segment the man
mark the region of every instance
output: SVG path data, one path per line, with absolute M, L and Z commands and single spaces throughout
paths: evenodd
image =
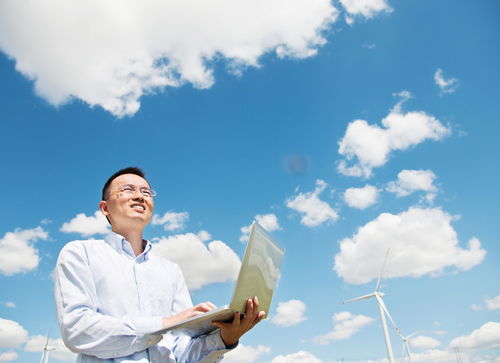
M 158 335 L 154 332 L 188 318 L 215 309 L 213 303 L 207 302 L 193 306 L 181 271 L 177 265 L 151 253 L 152 243 L 143 239 L 143 229 L 150 222 L 154 208 L 154 193 L 141 169 L 130 167 L 121 170 L 112 175 L 104 185 L 99 207 L 110 223 L 113 231 L 103 240 L 74 241 L 67 244 L 60 253 L 55 272 L 55 297 L 61 334 L 66 345 L 73 351 L 79 353 L 77 362 L 219 362 L 225 352 L 237 346 L 240 337 L 261 320 L 266 313 L 259 312 L 257 298 L 248 299 L 244 317 L 236 312 L 232 323 L 213 322 L 220 330 L 195 338 L 173 334 Z

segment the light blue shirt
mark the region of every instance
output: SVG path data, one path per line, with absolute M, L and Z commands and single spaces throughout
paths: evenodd
M 191 300 L 181 271 L 178 265 L 150 253 L 152 245 L 146 240 L 144 252 L 136 257 L 129 242 L 116 233 L 111 233 L 103 240 L 73 241 L 64 246 L 60 253 L 55 271 L 55 299 L 62 338 L 67 347 L 78 354 L 77 362 L 114 362 L 162 362 L 219 362 L 227 350 L 218 332 L 192 339 L 187 336 L 170 334 L 161 335 L 153 333 L 162 328 L 162 318 L 176 314 L 192 306 Z

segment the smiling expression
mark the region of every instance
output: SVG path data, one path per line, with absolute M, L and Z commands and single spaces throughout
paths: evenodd
M 113 229 L 118 226 L 139 227 L 143 228 L 150 222 L 154 208 L 154 202 L 153 198 L 145 198 L 138 190 L 141 188 L 150 188 L 148 182 L 140 176 L 133 174 L 123 174 L 113 180 L 108 189 L 110 193 L 106 201 L 101 201 L 100 208 L 103 214 L 108 217 L 111 222 Z M 127 184 L 133 185 L 137 191 L 131 194 L 120 192 L 120 186 Z

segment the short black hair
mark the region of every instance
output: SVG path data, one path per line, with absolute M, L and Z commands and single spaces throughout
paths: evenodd
M 145 177 L 145 174 L 140 168 L 136 167 L 126 167 L 116 172 L 112 175 L 108 179 L 104 185 L 102 191 L 102 199 L 100 200 L 106 200 L 109 196 L 109 190 L 108 190 L 110 185 L 114 179 L 121 175 L 128 174 L 133 174 L 137 175 L 141 177 L 147 181 Z

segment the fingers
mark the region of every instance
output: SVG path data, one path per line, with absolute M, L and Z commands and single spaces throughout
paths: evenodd
M 201 303 L 193 307 L 193 309 L 197 312 L 207 312 L 216 309 L 216 307 L 213 303 L 209 302 L 203 302 L 205 303 Z

